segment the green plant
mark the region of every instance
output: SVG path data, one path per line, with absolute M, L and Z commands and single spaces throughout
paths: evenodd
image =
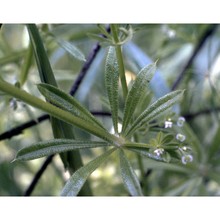
M 110 132 L 108 127 L 99 120 L 78 100 L 59 88 L 47 54 L 43 44 L 43 40 L 36 25 L 27 25 L 31 42 L 27 54 L 27 58 L 22 72 L 20 81 L 15 85 L 11 85 L 3 79 L 0 80 L 0 90 L 6 94 L 41 110 L 50 115 L 54 139 L 41 141 L 19 150 L 14 161 L 24 161 L 59 154 L 65 167 L 72 175 L 65 185 L 61 193 L 62 196 L 92 195 L 92 191 L 89 182 L 86 183 L 91 173 L 105 162 L 110 161 L 113 155 L 118 158 L 122 182 L 129 195 L 136 196 L 148 195 L 147 181 L 145 177 L 144 162 L 149 170 L 154 169 L 166 170 L 169 174 L 173 172 L 187 176 L 192 175 L 194 177 L 180 183 L 176 189 L 164 193 L 171 196 L 177 192 L 184 192 L 185 195 L 203 180 L 197 170 L 201 163 L 204 154 L 198 139 L 183 117 L 172 111 L 173 107 L 182 100 L 184 90 L 172 91 L 157 99 L 152 99 L 152 93 L 149 85 L 157 68 L 155 63 L 145 66 L 139 70 L 136 77 L 132 83 L 128 84 L 126 80 L 125 67 L 122 50 L 125 43 L 133 38 L 134 31 L 130 25 L 120 25 L 112 24 L 109 31 L 102 25 L 98 25 L 98 29 L 103 36 L 93 33 L 88 36 L 99 41 L 105 48 L 107 52 L 103 71 L 107 98 L 104 102 L 110 112 L 114 131 Z M 22 86 L 28 77 L 28 71 L 32 57 L 32 53 L 34 53 L 41 82 L 37 86 L 38 90 L 44 97 L 45 101 L 23 90 Z M 85 62 L 85 56 L 73 45 L 49 33 L 51 42 L 55 41 L 75 58 Z M 103 148 L 104 152 L 84 165 L 79 149 Z M 76 138 L 75 130 L 77 127 L 91 135 L 89 138 L 81 139 Z M 132 164 L 135 157 L 141 174 L 137 176 Z M 219 179 L 213 171 L 210 175 L 215 179 Z M 211 155 L 218 149 L 215 144 L 213 148 Z

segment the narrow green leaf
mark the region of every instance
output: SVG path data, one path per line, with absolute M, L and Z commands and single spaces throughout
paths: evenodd
M 55 38 L 59 45 L 71 55 L 75 58 L 81 61 L 86 61 L 86 59 L 83 53 L 73 44 L 69 42 L 64 40 L 58 39 Z
M 23 148 L 24 149 L 19 150 L 16 156 L 15 160 L 18 161 L 30 160 L 35 159 L 54 154 L 73 150 L 80 149 L 88 148 L 103 147 L 109 146 L 109 144 L 105 142 L 101 142 L 83 141 L 78 141 L 70 139 L 53 139 L 55 140 L 43 141 L 39 142 L 31 145 L 31 146 Z
M 76 171 L 67 182 L 64 187 L 61 193 L 61 196 L 76 196 L 84 184 L 86 180 L 91 174 L 94 171 L 104 162 L 108 159 L 108 157 L 118 148 L 112 148 L 101 155 Z
M 107 90 L 109 100 L 112 114 L 113 124 L 115 132 L 118 133 L 118 101 L 119 95 L 118 91 L 119 81 L 119 68 L 118 63 L 116 57 L 116 52 L 114 47 L 110 47 L 108 52 L 106 60 L 105 73 L 105 82 Z
M 137 77 L 134 82 L 127 96 L 125 104 L 124 115 L 122 129 L 122 131 L 123 133 L 132 119 L 134 111 L 140 100 L 142 96 L 146 91 L 146 90 L 148 87 L 149 83 L 153 76 L 155 72 L 156 68 L 156 64 L 155 63 L 145 67 L 138 73 Z
M 87 36 L 94 40 L 98 41 L 101 45 L 105 46 L 109 46 L 112 45 L 112 41 L 110 39 L 106 38 L 103 37 L 97 34 L 90 33 L 86 34 L 89 35 Z
M 48 101 L 56 106 L 62 108 L 60 109 L 66 110 L 70 112 L 76 116 L 86 121 L 91 123 L 95 126 L 97 126 L 103 129 L 104 130 L 106 130 L 98 120 L 83 106 L 82 106 L 80 102 L 78 102 L 75 98 L 59 89 L 53 86 L 46 84 L 38 84 L 38 88 L 42 95 L 44 95 L 47 100 Z
M 28 24 L 27 26 L 30 37 L 33 47 L 36 60 L 40 76 L 42 82 L 50 84 L 54 86 L 57 86 L 57 84 L 54 76 L 53 73 L 48 57 L 43 43 L 36 25 L 34 24 Z
M 102 34 L 106 36 L 108 39 L 112 39 L 112 35 L 109 33 L 107 32 L 109 31 L 107 31 L 105 26 L 101 24 L 99 24 L 97 25 Z
M 33 53 L 33 48 L 30 42 L 29 45 L 27 52 L 25 56 L 24 62 L 21 68 L 20 78 L 19 80 L 21 85 L 22 85 L 26 82 L 30 68 L 32 63 Z
M 159 116 L 166 110 L 173 106 L 173 105 L 181 99 L 183 92 L 182 90 L 176 90 L 178 91 L 171 92 L 164 96 L 159 99 L 152 104 L 135 120 L 129 128 L 125 130 L 125 136 L 129 136 L 133 134 L 139 127 L 145 123 L 146 123 Z
M 120 165 L 121 173 L 124 184 L 124 185 L 129 193 L 133 196 L 143 196 L 143 195 L 139 181 L 132 167 L 125 154 L 123 150 L 120 149 L 119 153 L 120 161 Z

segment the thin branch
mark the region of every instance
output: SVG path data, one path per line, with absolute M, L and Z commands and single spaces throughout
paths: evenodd
M 220 107 L 218 107 L 214 109 L 212 108 L 213 109 L 208 109 L 202 110 L 198 112 L 189 114 L 183 114 L 183 117 L 187 118 L 185 119 L 187 120 L 191 120 L 195 118 L 196 117 L 203 115 L 209 114 L 213 112 L 217 112 L 216 111 L 220 112 Z
M 24 130 L 32 127 L 50 118 L 48 114 L 45 114 L 39 117 L 35 120 L 31 120 L 25 123 L 11 129 L 1 134 L 0 135 L 0 141 L 7 139 L 9 139 L 17 135 L 22 134 L 22 133 Z M 91 111 L 91 115 L 92 114 L 95 116 L 111 116 L 111 113 L 107 112 L 97 111 Z
M 49 164 L 51 163 L 54 156 L 55 155 L 51 155 L 47 157 L 47 158 L 40 168 L 35 175 L 31 183 L 27 189 L 24 194 L 24 196 L 30 196 L 39 180 Z
M 73 96 L 76 92 L 85 76 L 92 63 L 101 47 L 99 43 L 97 43 L 94 47 L 87 60 L 82 68 L 81 72 L 79 74 L 72 87 L 71 86 L 70 94 Z
M 194 60 L 196 56 L 206 41 L 216 30 L 218 26 L 217 24 L 213 24 L 209 26 L 205 32 L 204 32 L 195 48 L 191 56 L 176 80 L 173 85 L 171 89 L 172 91 L 176 89 L 182 80 L 186 71 L 190 67 Z
M 49 115 L 45 114 L 46 115 L 43 115 L 39 117 L 35 120 L 32 120 L 16 127 L 11 129 L 11 130 L 5 132 L 1 134 L 0 135 L 0 141 L 3 140 L 12 138 L 14 136 L 21 134 L 23 131 L 24 130 L 31 127 L 36 125 L 48 119 L 49 119 Z
M 87 60 L 81 70 L 81 71 L 78 76 L 76 80 L 71 88 L 70 92 L 68 93 L 73 96 L 76 92 L 78 88 L 85 76 L 85 75 L 90 67 L 92 63 L 97 55 L 101 47 L 102 46 L 98 43 L 96 43 L 96 44 L 90 53 L 87 59 Z M 107 27 L 106 30 L 108 32 L 110 32 L 110 27 Z M 104 37 L 103 34 L 102 36 Z

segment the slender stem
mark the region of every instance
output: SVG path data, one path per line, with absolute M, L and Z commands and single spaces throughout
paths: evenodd
M 48 157 L 47 158 L 40 169 L 38 171 L 35 175 L 34 178 L 31 183 L 27 189 L 24 194 L 24 196 L 30 196 L 37 183 L 39 179 L 42 175 L 46 169 L 49 164 L 51 163 L 54 156 L 55 155 L 52 155 Z
M 29 121 L 18 126 L 13 128 L 12 129 L 5 132 L 1 134 L 0 135 L 0 141 L 3 140 L 12 138 L 14 136 L 21 134 L 23 130 L 31 127 L 38 124 L 39 123 L 44 121 L 48 119 L 49 119 L 49 115 L 45 114 L 41 116 L 34 120 Z
M 45 102 L 38 98 L 29 94 L 23 90 L 19 89 L 16 87 L 4 81 L 0 80 L 0 90 L 29 104 L 32 106 L 42 110 L 50 114 L 55 117 L 64 121 L 68 123 L 76 126 L 107 141 L 111 143 L 116 146 L 121 146 L 124 142 L 119 138 L 109 133 L 104 130 L 97 127 L 93 128 L 95 127 L 89 123 L 85 123 L 85 121 L 77 117 L 72 115 L 72 114 L 61 109 L 49 103 Z
M 79 87 L 87 72 L 91 65 L 97 54 L 100 49 L 101 48 L 99 43 L 97 43 L 94 47 L 94 49 L 93 49 L 91 54 L 89 56 L 86 62 L 78 76 L 76 80 L 71 88 L 70 93 L 72 95 L 76 94 L 75 93 Z
M 122 53 L 121 47 L 120 45 L 116 45 L 119 43 L 118 35 L 117 26 L 116 24 L 112 24 L 110 25 L 114 41 L 115 45 L 116 43 L 115 50 L 116 48 L 116 54 L 118 62 L 119 68 L 119 73 L 122 86 L 122 88 L 124 99 L 126 99 L 128 91 L 126 80 L 125 73 L 123 58 Z

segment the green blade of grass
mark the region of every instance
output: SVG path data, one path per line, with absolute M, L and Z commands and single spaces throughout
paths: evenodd
M 47 83 L 52 85 L 57 86 L 57 85 L 49 60 L 45 49 L 43 43 L 36 25 L 34 24 L 28 24 L 27 26 L 30 37 L 34 51 L 36 61 L 39 72 L 40 77 L 42 82 Z

